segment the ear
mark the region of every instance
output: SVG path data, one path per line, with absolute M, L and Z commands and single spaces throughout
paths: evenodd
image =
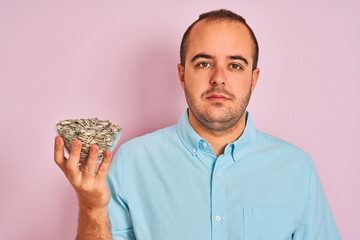
M 261 69 L 257 68 L 253 70 L 252 75 L 251 89 L 251 93 L 253 93 L 254 90 L 256 85 L 257 85 L 258 80 L 260 72 L 260 70 Z
M 178 76 L 180 83 L 181 84 L 183 89 L 184 89 L 184 83 L 185 85 L 184 80 L 184 66 L 179 63 L 177 66 L 178 72 Z

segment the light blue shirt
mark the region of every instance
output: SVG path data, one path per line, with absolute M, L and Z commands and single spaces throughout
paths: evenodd
M 134 139 L 122 145 L 115 156 L 107 179 L 111 194 L 111 198 L 108 209 L 114 239 L 161 240 L 286 240 L 290 239 L 303 240 L 326 240 L 341 239 L 311 157 L 300 149 L 280 139 L 256 130 L 248 112 L 247 114 L 246 127 L 240 138 L 226 146 L 224 153 L 217 158 L 210 144 L 197 134 L 188 121 L 188 114 L 186 110 L 177 124 Z

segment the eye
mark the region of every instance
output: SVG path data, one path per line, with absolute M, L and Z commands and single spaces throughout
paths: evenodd
M 240 65 L 238 64 L 230 64 L 230 66 L 229 67 L 236 70 L 240 70 L 244 68 Z
M 201 62 L 195 65 L 198 67 L 203 68 L 207 68 L 211 66 L 212 65 L 208 62 Z

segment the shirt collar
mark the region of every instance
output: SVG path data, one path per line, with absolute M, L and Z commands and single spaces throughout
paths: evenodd
M 234 161 L 236 161 L 244 157 L 255 144 L 256 136 L 256 130 L 250 114 L 246 110 L 246 125 L 243 133 L 238 139 L 233 142 L 228 144 L 225 149 L 224 154 L 230 153 Z M 195 156 L 200 149 L 202 144 L 206 141 L 194 130 L 190 124 L 188 114 L 188 108 L 182 115 L 176 127 L 177 133 L 184 145 L 191 154 Z

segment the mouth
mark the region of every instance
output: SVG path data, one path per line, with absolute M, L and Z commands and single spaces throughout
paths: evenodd
M 219 103 L 221 102 L 232 101 L 236 100 L 236 99 L 235 95 L 228 91 L 223 88 L 215 87 L 204 92 L 201 96 L 201 97 L 206 99 L 211 102 Z
M 207 99 L 211 100 L 212 101 L 225 101 L 230 99 L 226 97 L 227 96 L 216 94 L 212 94 L 208 96 L 207 95 Z

